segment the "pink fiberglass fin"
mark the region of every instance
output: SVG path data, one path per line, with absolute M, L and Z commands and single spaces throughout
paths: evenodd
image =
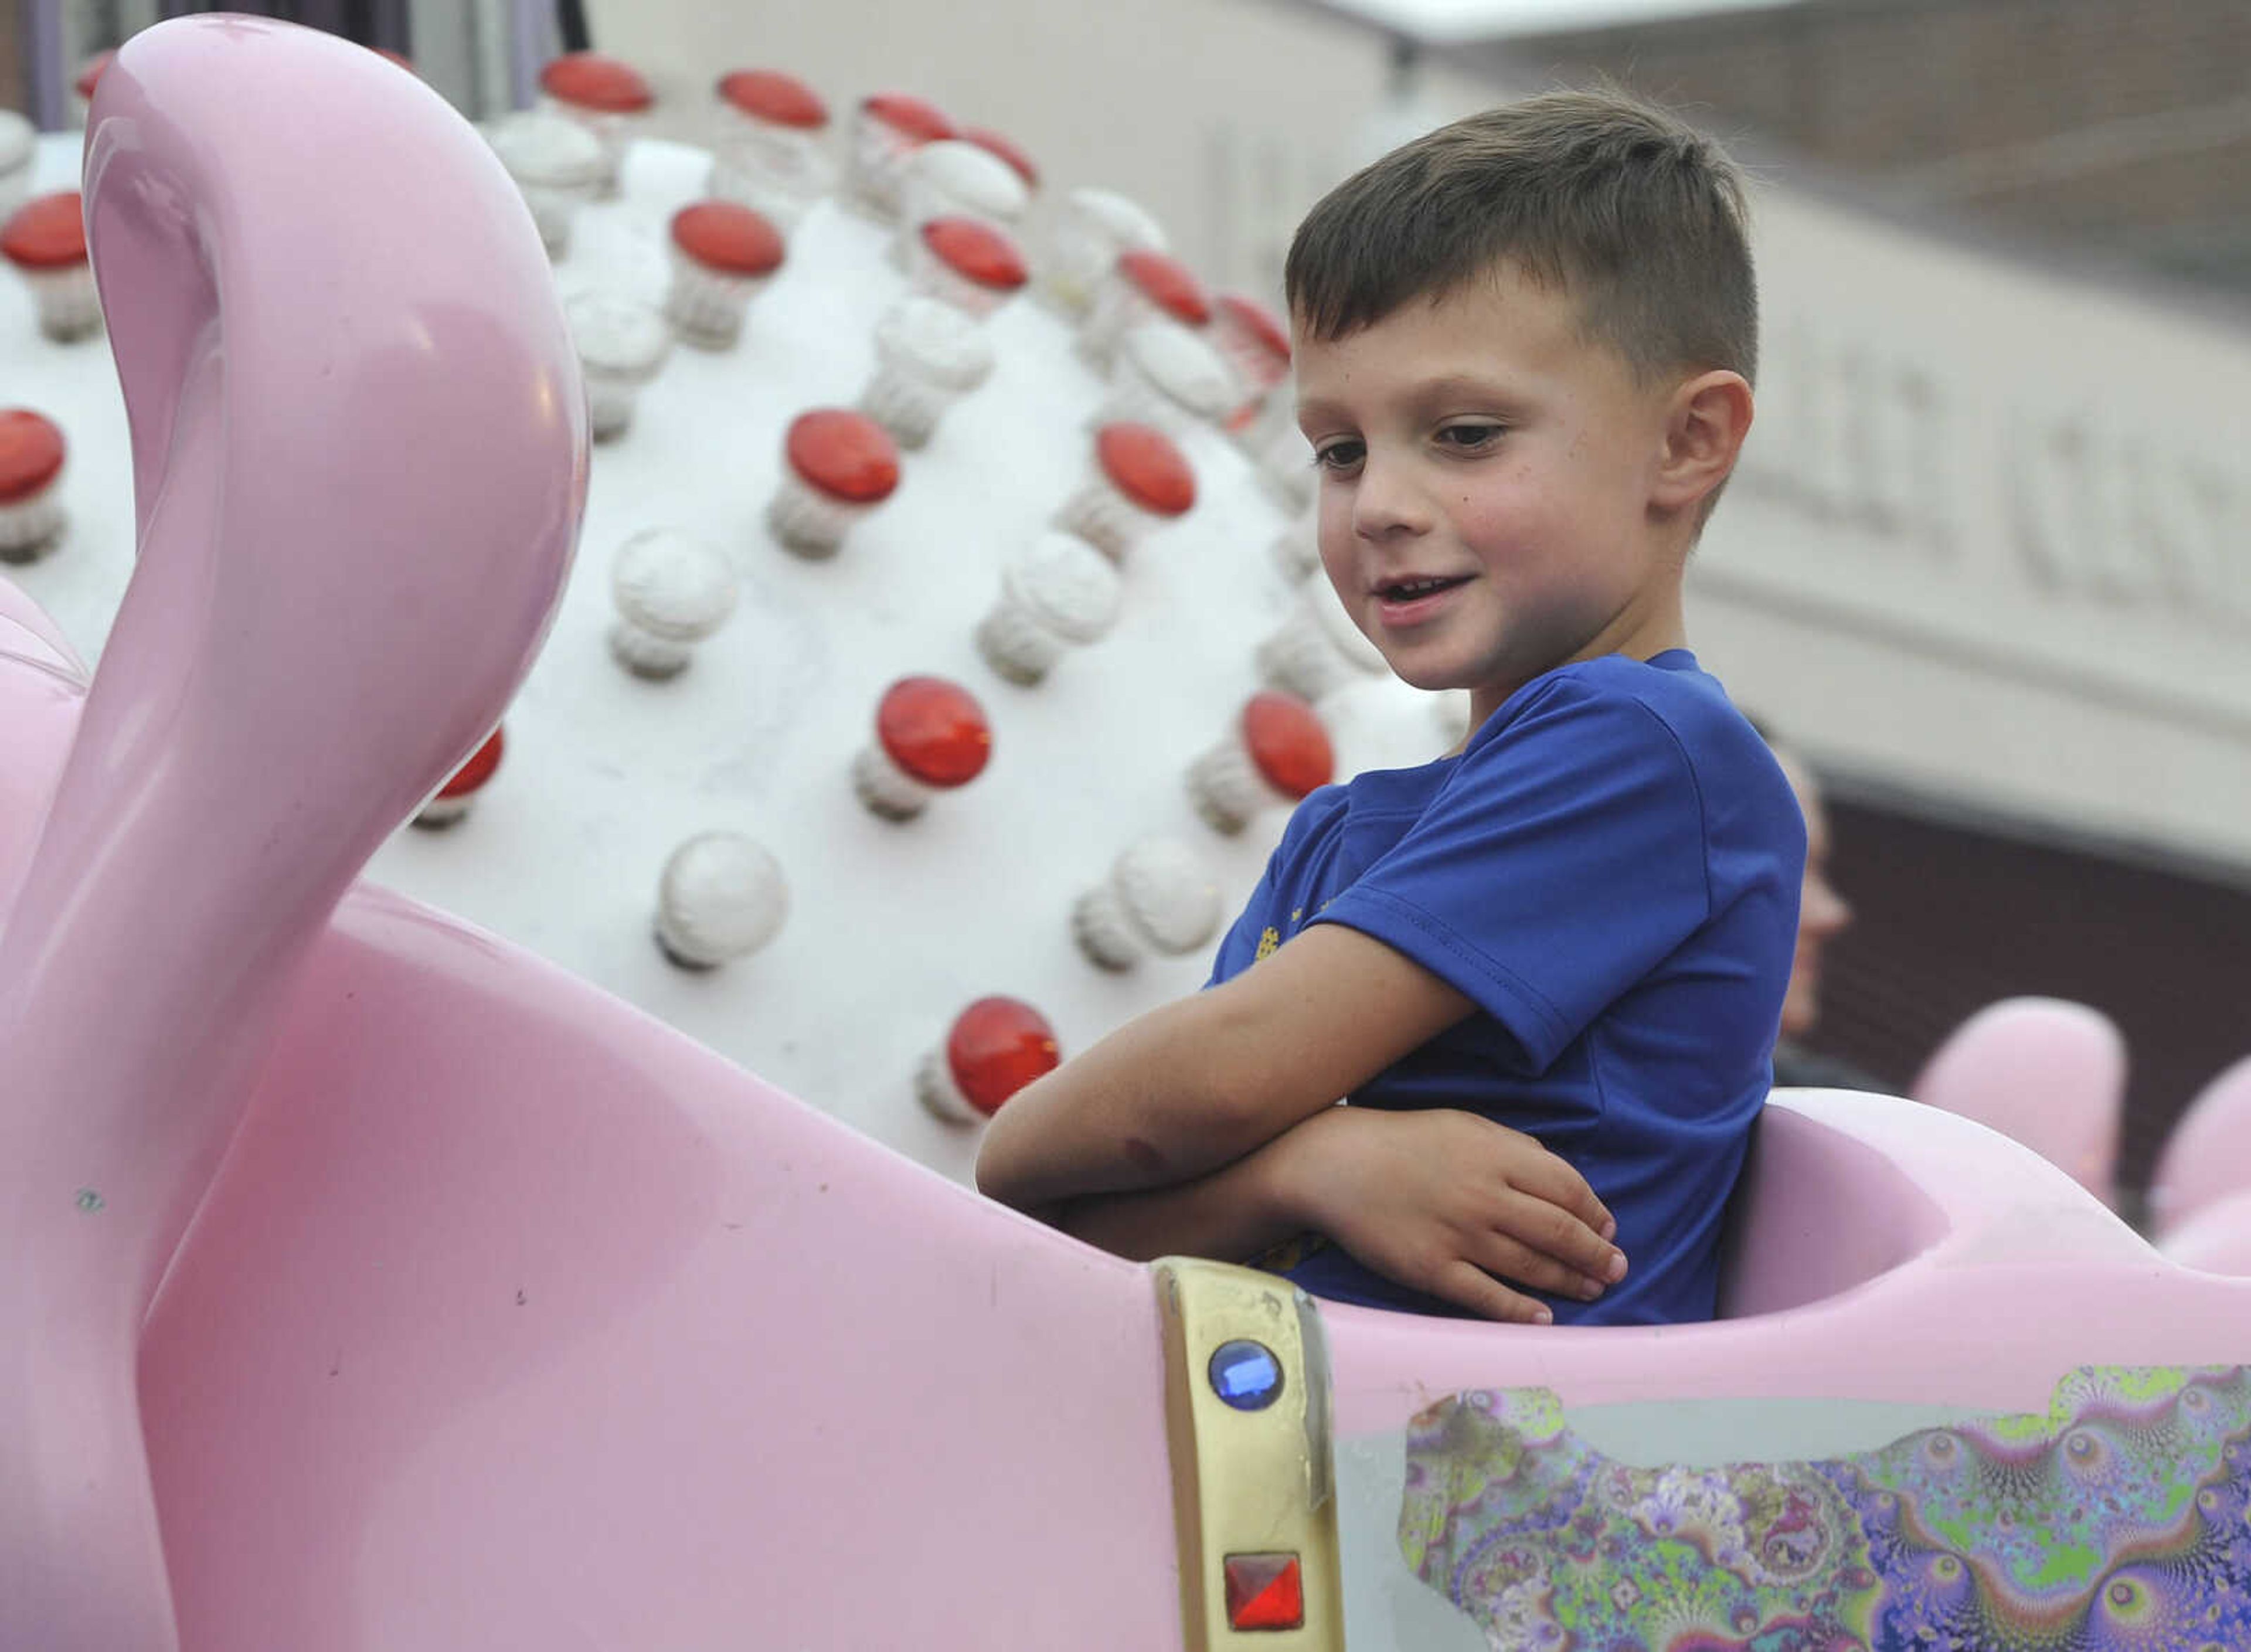
M 2123 1036 L 2110 1019 L 2091 1006 L 2046 997 L 2019 997 L 1991 1003 L 1962 1024 L 1930 1057 L 1909 1093 L 1914 1099 L 1994 1128 L 2040 1153 L 2107 1204 L 2114 1196 L 2115 1168 L 2127 1071 L 2127 1053 Z
M 520 199 L 489 149 L 432 90 L 364 47 L 286 24 L 202 16 L 156 25 L 128 43 L 103 77 L 89 124 L 84 189 L 91 246 L 133 434 L 140 559 L 0 945 L 0 1646 L 51 1652 L 159 1652 L 177 1643 L 135 1399 L 135 1360 L 144 1312 L 228 1144 L 304 958 L 369 853 L 491 728 L 535 656 L 566 577 L 586 478 L 584 394 L 545 257 Z

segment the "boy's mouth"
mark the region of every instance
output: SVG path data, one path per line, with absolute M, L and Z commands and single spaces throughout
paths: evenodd
M 1409 602 L 1467 583 L 1467 576 L 1408 576 L 1384 580 L 1376 587 L 1375 593 L 1381 600 L 1389 603 Z

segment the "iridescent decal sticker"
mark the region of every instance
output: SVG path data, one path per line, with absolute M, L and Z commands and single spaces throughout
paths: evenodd
M 1844 1652 L 1848 1649 L 1949 1649 L 1950 1652 L 2242 1652 L 2251 1635 L 2251 1373 L 2222 1369 L 2082 1369 L 2061 1382 L 2048 1414 L 1999 1417 L 1914 1433 L 1880 1449 L 1819 1461 L 1700 1468 L 1627 1467 L 1576 1439 L 1550 1390 L 1526 1389 L 1458 1394 L 1423 1413 L 1409 1426 L 1400 1540 L 1409 1567 L 1479 1623 L 1491 1647 L 1515 1652 Z

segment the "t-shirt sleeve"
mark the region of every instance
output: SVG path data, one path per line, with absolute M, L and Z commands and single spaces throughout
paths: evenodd
M 1275 869 L 1271 859 L 1253 894 L 1220 942 L 1215 955 L 1213 967 L 1203 986 L 1207 989 L 1231 979 L 1255 962 L 1257 940 L 1264 923 L 1264 915 L 1271 906 Z
M 1278 893 L 1285 884 L 1295 891 L 1302 880 L 1303 861 L 1308 844 L 1345 805 L 1346 788 L 1332 785 L 1318 788 L 1297 803 L 1253 892 L 1221 941 L 1205 989 L 1222 983 L 1257 962 L 1259 947 L 1267 928 L 1278 925 L 1278 913 L 1285 906 Z
M 1474 743 L 1420 820 L 1317 915 L 1374 936 L 1457 987 L 1506 1027 L 1523 1052 L 1528 1072 L 1542 1072 L 1606 1007 L 1647 975 L 1704 922 L 1710 910 L 1703 811 L 1693 772 L 1672 729 L 1636 698 L 1564 677 L 1555 680 L 1488 740 Z
M 1218 985 L 1247 969 L 1257 959 L 1258 942 L 1276 905 L 1275 893 L 1284 867 L 1292 864 L 1299 851 L 1306 821 L 1335 788 L 1324 787 L 1297 805 L 1250 897 L 1220 942 L 1204 989 Z

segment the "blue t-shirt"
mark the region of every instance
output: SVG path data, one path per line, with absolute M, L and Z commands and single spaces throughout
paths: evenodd
M 1615 1217 L 1631 1271 L 1594 1303 L 1548 1298 L 1557 1323 L 1666 1322 L 1708 1318 L 1714 1310 L 1721 1221 L 1771 1079 L 1770 1056 L 1792 961 L 1806 836 L 1787 781 L 1759 737 L 1687 650 L 1676 649 L 1644 663 L 1615 655 L 1551 670 L 1509 697 L 1458 754 L 1412 769 L 1370 771 L 1301 802 L 1248 906 L 1220 946 L 1211 981 L 1234 976 L 1311 922 L 1339 922 L 1374 936 L 1472 998 L 1478 1010 L 1382 1072 L 1347 1100 L 1356 1106 L 1471 1110 L 1534 1135 L 1580 1171 Z M 1330 1245 L 1286 1270 L 1309 1293 L 1347 1301 L 1444 1314 L 1461 1311 L 1383 1279 Z

